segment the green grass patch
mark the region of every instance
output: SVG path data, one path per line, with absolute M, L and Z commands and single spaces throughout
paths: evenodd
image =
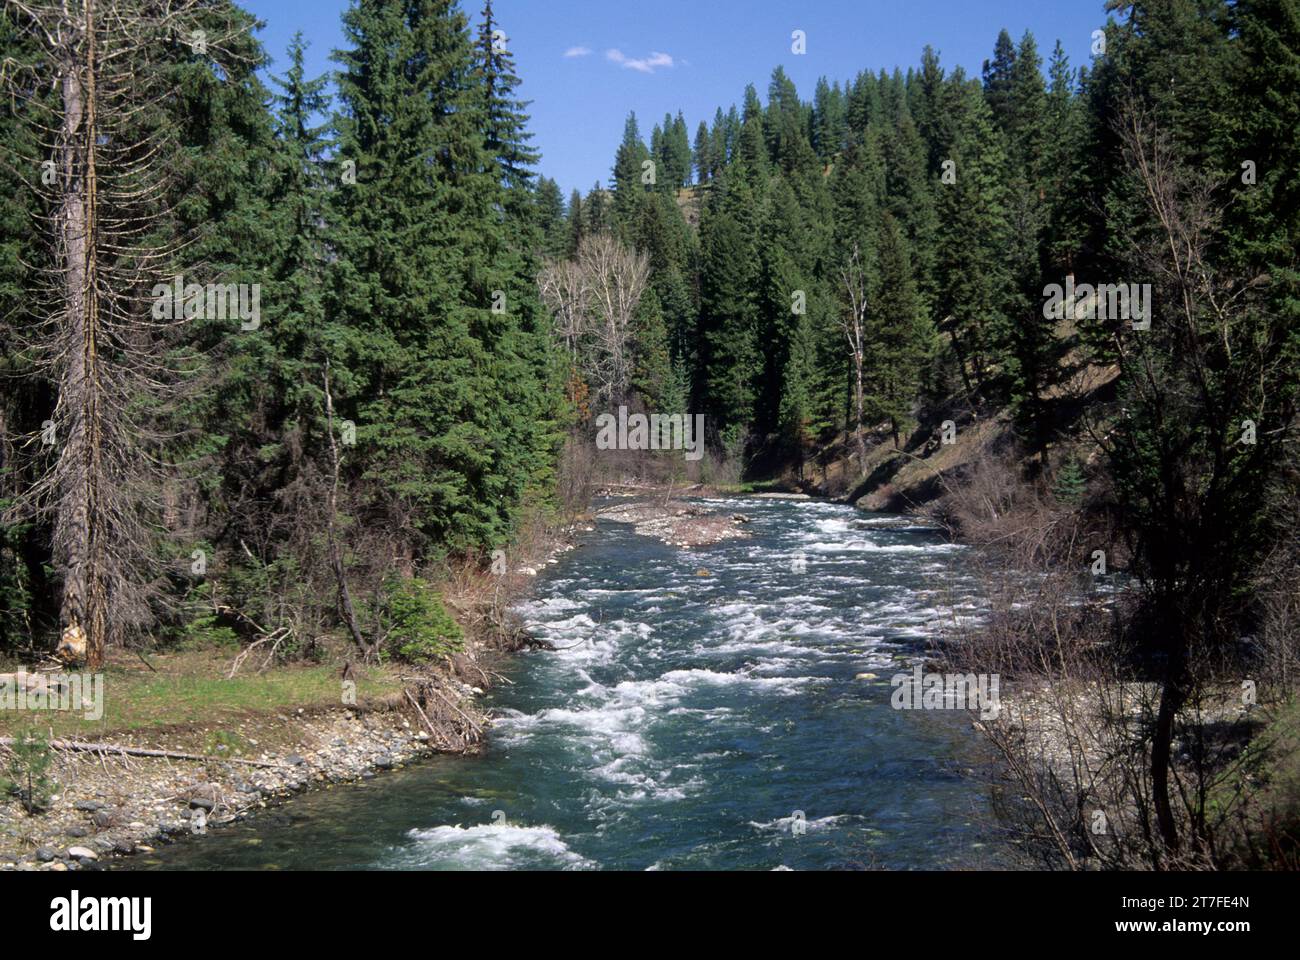
M 343 686 L 337 666 L 288 666 L 257 673 L 250 669 L 226 680 L 231 661 L 229 651 L 190 651 L 151 657 L 156 673 L 129 654 L 116 654 L 104 672 L 102 718 L 87 720 L 84 712 L 0 710 L 0 736 L 18 736 L 25 730 L 38 729 L 55 738 L 100 739 L 123 733 L 140 733 L 177 727 L 219 728 L 207 734 L 201 748 L 215 757 L 234 755 L 245 746 L 236 734 L 219 730 L 222 724 L 261 714 L 274 714 L 343 706 Z M 356 703 L 395 695 L 402 688 L 395 671 L 382 668 L 356 668 Z M 1 668 L 6 672 L 18 668 L 12 665 Z

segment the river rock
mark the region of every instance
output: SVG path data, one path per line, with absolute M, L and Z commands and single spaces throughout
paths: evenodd
M 211 811 L 221 802 L 221 789 L 216 783 L 204 783 L 197 786 L 190 791 L 188 800 L 190 808 Z
M 89 860 L 93 861 L 98 859 L 98 854 L 89 848 L 82 846 L 75 846 L 68 848 L 66 855 L 68 859 L 82 860 Z
M 43 846 L 36 849 L 35 854 L 36 858 L 42 862 L 49 862 L 55 860 L 58 855 L 56 850 Z

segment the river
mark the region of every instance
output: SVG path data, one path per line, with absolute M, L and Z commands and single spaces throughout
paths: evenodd
M 965 869 L 1000 866 L 988 833 L 987 788 L 981 776 L 981 745 L 964 712 L 893 710 L 890 680 L 945 621 L 976 613 L 977 584 L 964 568 L 964 549 L 905 517 L 862 513 L 841 504 L 735 498 L 713 504 L 751 517 L 750 537 L 688 552 L 636 535 L 630 526 L 601 521 L 578 548 L 539 575 L 533 598 L 519 608 L 533 632 L 558 648 L 518 656 L 488 701 L 496 716 L 486 753 L 476 758 L 436 758 L 361 784 L 310 794 L 253 819 L 134 858 L 133 868 L 192 869 Z

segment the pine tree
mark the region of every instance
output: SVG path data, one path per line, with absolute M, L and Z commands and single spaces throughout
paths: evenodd
M 1001 396 L 1008 337 L 1011 282 L 1004 253 L 1009 239 L 1005 149 L 980 86 L 957 69 L 948 80 L 949 92 L 954 102 L 953 139 L 945 151 L 949 165 L 936 179 L 936 208 L 945 229 L 941 231 L 936 264 L 939 295 L 937 308 L 951 343 L 962 382 L 970 397 L 994 400 Z
M 901 435 L 912 421 L 912 412 L 920 393 L 923 371 L 933 351 L 935 342 L 934 328 L 926 314 L 914 280 L 905 236 L 893 216 L 886 212 L 880 219 L 875 241 L 875 284 L 869 296 L 873 321 L 869 330 L 869 364 L 866 378 L 870 388 L 866 401 L 873 420 L 888 422 L 896 447 L 901 446 Z
M 945 82 L 945 74 L 940 65 L 938 54 L 928 45 L 923 49 L 921 67 L 916 85 L 916 107 L 912 110 L 918 131 L 926 145 L 927 153 L 927 170 L 937 174 L 945 147 L 954 139 L 951 127 L 953 118 L 948 108 L 951 100 L 949 95 L 950 85 Z
M 30 647 L 37 622 L 55 616 L 42 608 L 41 598 L 55 593 L 43 580 L 48 558 L 49 524 L 30 522 L 11 513 L 20 493 L 34 481 L 31 466 L 21 462 L 19 438 L 36 435 L 47 416 L 46 399 L 30 386 L 38 381 L 33 357 L 9 331 L 37 323 L 35 299 L 28 294 L 34 284 L 33 272 L 47 269 L 50 263 L 37 226 L 40 212 L 38 191 L 30 189 L 22 172 L 32 169 L 41 153 L 35 120 L 54 106 L 49 95 L 7 99 L 0 111 L 0 311 L 6 336 L 0 337 L 0 650 L 11 650 L 21 643 Z M 32 38 L 20 31 L 16 11 L 0 8 L 0 58 L 13 63 L 33 63 L 39 55 Z
M 819 158 L 827 162 L 844 147 L 846 128 L 846 110 L 843 95 L 837 82 L 833 87 L 822 77 L 818 83 L 814 98 L 814 121 L 812 135 L 812 144 Z
M 763 107 L 754 86 L 750 85 L 746 87 L 743 110 L 736 136 L 736 144 L 735 149 L 740 166 L 750 181 L 751 186 L 757 186 L 765 177 L 770 161 L 764 130 L 765 123 Z
M 622 223 L 616 219 L 615 210 L 616 197 L 596 182 L 581 205 L 583 217 L 583 230 L 589 236 L 613 231 Z M 637 202 L 630 188 L 627 195 L 630 206 Z
M 686 123 L 680 111 L 675 118 L 666 115 L 663 131 L 662 158 L 663 171 L 666 175 L 660 182 L 661 189 L 674 197 L 677 190 L 689 184 L 692 160 L 692 155 Z
M 685 278 L 694 268 L 695 241 L 683 218 L 674 198 L 660 193 L 647 198 L 634 231 L 635 247 L 648 255 L 651 273 L 650 283 L 656 295 L 658 308 L 662 316 L 671 355 L 675 362 L 687 362 L 693 356 L 696 321 L 695 307 Z
M 789 422 L 789 409 L 783 411 L 787 419 L 783 424 L 782 397 L 806 397 L 809 371 L 798 362 L 802 357 L 798 346 L 804 338 L 803 327 L 808 321 L 812 280 L 805 272 L 807 233 L 804 220 L 793 190 L 785 179 L 777 179 L 773 185 L 760 231 L 758 252 L 761 259 L 758 320 L 764 359 L 764 374 L 757 385 L 755 417 L 759 435 L 776 435 L 785 427 L 787 444 L 801 432 L 807 411 L 798 409 L 797 423 Z
M 534 199 L 535 210 L 534 217 L 541 234 L 541 250 L 544 255 L 551 257 L 559 257 L 565 253 L 568 242 L 567 229 L 568 219 L 563 196 L 558 182 L 545 176 L 538 178 Z
M 989 60 L 985 60 L 983 66 L 983 78 L 984 92 L 995 121 L 1001 130 L 1006 131 L 1012 124 L 1011 92 L 1014 81 L 1016 58 L 1016 49 L 1008 30 L 1002 29 L 997 38 L 993 57 Z
M 635 221 L 647 188 L 644 176 L 652 157 L 641 136 L 635 113 L 630 113 L 626 121 L 623 139 L 617 151 L 613 171 L 614 210 L 619 223 L 625 225 Z M 654 172 L 656 184 L 665 172 L 656 168 Z
M 693 162 L 696 173 L 696 181 L 701 185 L 709 183 L 712 177 L 715 164 L 713 149 L 713 142 L 707 123 L 701 121 L 697 129 L 694 141 L 693 156 Z
M 418 557 L 434 547 L 469 548 L 498 542 L 507 534 L 524 489 L 537 471 L 539 412 L 527 341 L 533 309 L 503 215 L 501 157 L 490 154 L 482 132 L 487 102 L 465 19 L 451 0 L 422 0 L 406 6 L 382 0 L 358 0 L 343 16 L 349 48 L 340 52 L 339 161 L 355 163 L 356 183 L 339 187 L 332 313 L 346 331 L 331 348 L 340 416 L 356 422 L 355 480 L 368 513 L 386 518 L 399 556 Z
M 575 257 L 583 239 L 587 234 L 587 219 L 581 192 L 576 189 L 571 192 L 567 213 L 567 219 L 565 231 L 566 239 L 565 255 L 571 259 Z
M 1011 244 L 1007 258 L 1013 286 L 1010 312 L 1012 319 L 1006 369 L 1010 399 L 1029 449 L 1040 454 L 1042 465 L 1047 466 L 1050 418 L 1046 395 L 1058 377 L 1062 341 L 1057 337 L 1054 321 L 1043 316 L 1042 291 L 1047 283 L 1063 281 L 1046 272 L 1044 252 L 1051 208 L 1048 192 L 1051 186 L 1045 169 L 1048 132 L 1048 97 L 1034 38 L 1026 32 L 1017 50 L 1003 107 L 1003 128 L 1010 163 L 1008 181 L 1008 212 Z
M 1046 108 L 1046 137 L 1043 164 L 1046 197 L 1050 210 L 1046 229 L 1044 253 L 1051 277 L 1073 272 L 1082 241 L 1088 192 L 1086 182 L 1087 155 L 1086 120 L 1083 102 L 1076 90 L 1076 72 L 1071 68 L 1061 43 L 1057 40 L 1049 66 L 1050 84 Z
M 882 118 L 882 113 L 876 76 L 869 71 L 862 71 L 857 76 L 847 96 L 846 114 L 847 136 L 853 140 L 858 142 L 869 124 Z
M 658 298 L 653 288 L 646 291 L 637 307 L 633 323 L 631 387 L 645 409 L 652 411 L 672 412 L 664 405 L 671 397 L 673 375 L 669 353 L 668 337 Z
M 541 156 L 528 144 L 532 137 L 528 129 L 527 103 L 519 100 L 515 92 L 522 81 L 517 75 L 507 36 L 494 15 L 492 0 L 484 0 L 475 55 L 475 68 L 479 75 L 478 87 L 483 99 L 483 135 L 487 152 L 494 160 L 507 199 L 511 204 L 510 212 L 515 223 L 521 225 L 529 223 L 526 205 L 533 182 L 533 170 Z
M 911 254 L 911 264 L 918 293 L 928 312 L 932 311 L 937 298 L 935 267 L 938 239 L 940 228 L 935 208 L 934 193 L 941 185 L 927 172 L 926 147 L 909 115 L 904 115 L 883 142 L 886 183 L 887 209 L 904 231 Z
M 701 228 L 700 310 L 698 331 L 699 379 L 696 389 L 697 403 L 710 418 L 712 430 L 734 442 L 746 435 L 754 417 L 755 381 L 761 368 L 756 292 L 758 287 L 755 210 L 754 194 L 742 169 L 732 169 L 724 176 L 714 202 L 706 209 Z
M 730 115 L 725 115 L 720 107 L 716 110 L 713 124 L 710 131 L 710 157 L 712 164 L 710 172 L 710 180 L 716 180 L 733 157 L 736 141 L 736 130 L 738 123 L 735 119 L 735 108 L 733 107 Z

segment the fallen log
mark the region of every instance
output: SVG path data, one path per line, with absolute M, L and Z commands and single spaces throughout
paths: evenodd
M 101 743 L 89 743 L 54 739 L 47 743 L 51 749 L 70 752 L 108 753 L 120 755 L 185 760 L 207 762 L 217 760 L 224 762 L 271 768 L 286 767 L 283 763 L 201 755 L 172 751 L 148 749 Z M 15 744 L 14 738 L 0 737 L 0 746 L 12 748 Z
M 435 728 L 425 712 L 411 693 L 409 687 L 403 691 L 408 700 L 417 711 L 422 719 L 429 733 L 435 737 L 443 740 L 443 735 Z
M 429 690 L 443 702 L 447 706 L 460 716 L 468 725 L 477 737 L 481 738 L 483 734 L 482 728 L 472 718 L 446 697 L 438 690 L 436 684 L 431 683 L 424 688 Z
M 431 676 L 404 676 L 399 678 L 405 682 L 414 682 L 419 685 L 421 691 L 430 691 L 447 707 L 460 716 L 477 737 L 481 738 L 483 734 L 481 726 L 472 718 L 440 692 L 437 681 Z

